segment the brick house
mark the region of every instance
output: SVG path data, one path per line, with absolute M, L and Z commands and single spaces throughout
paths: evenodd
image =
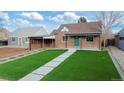
M 49 42 L 49 47 L 62 48 L 74 48 L 91 49 L 101 49 L 101 41 L 102 27 L 101 22 L 85 22 L 87 23 L 82 23 L 68 24 L 64 24 L 60 25 L 60 27 L 52 32 L 50 35 L 50 36 L 37 37 L 33 38 L 33 37 L 31 38 L 30 36 L 31 41 L 32 40 L 36 38 L 39 38 L 40 40 L 39 44 L 41 45 L 41 48 L 46 47 L 42 45 L 48 45 Z M 31 42 L 30 47 L 32 44 Z

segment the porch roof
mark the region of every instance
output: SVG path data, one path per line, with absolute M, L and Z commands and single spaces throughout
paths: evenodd
M 55 39 L 55 36 L 44 36 L 43 39 Z
M 69 32 L 67 33 L 66 34 L 66 35 L 75 36 L 81 36 L 94 35 L 100 35 L 102 33 L 98 32 L 97 33 L 95 32 L 87 32 L 89 33 L 85 32 L 77 32 L 79 33 L 75 32 Z
M 55 39 L 55 36 L 53 35 L 46 35 L 42 36 L 36 36 L 38 37 L 34 36 L 28 38 L 39 39 Z

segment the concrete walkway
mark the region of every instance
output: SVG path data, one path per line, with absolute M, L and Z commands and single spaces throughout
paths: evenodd
M 121 66 L 124 72 L 124 51 L 120 50 L 119 49 L 115 47 L 111 47 L 111 51 L 113 55 L 117 60 Z
M 56 58 L 47 63 L 39 68 L 30 73 L 21 79 L 19 80 L 22 81 L 39 81 L 40 80 L 47 74 L 60 64 L 67 58 L 71 55 L 77 50 L 75 49 L 70 49 L 64 53 Z
M 110 47 L 111 51 L 111 53 L 113 57 L 118 65 L 118 66 L 117 70 L 119 67 L 121 71 L 120 72 L 121 76 L 123 79 L 124 81 L 124 51 L 121 50 L 115 47 Z

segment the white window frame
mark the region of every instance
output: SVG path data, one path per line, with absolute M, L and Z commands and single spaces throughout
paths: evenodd
M 11 38 L 12 43 L 15 43 L 16 41 L 16 37 L 12 37 Z M 13 38 L 15 39 L 13 42 Z
M 87 43 L 88 42 L 94 42 L 94 36 L 92 35 L 87 35 L 86 38 Z M 90 40 L 88 41 L 87 38 L 92 36 L 92 41 Z
M 65 35 L 63 36 L 62 37 L 62 43 L 64 43 L 68 41 L 69 37 Z M 63 38 L 64 37 L 68 37 L 68 39 L 64 41 Z
M 28 37 L 24 37 L 25 39 L 25 43 L 29 43 L 29 38 Z M 27 42 L 26 40 L 27 38 Z

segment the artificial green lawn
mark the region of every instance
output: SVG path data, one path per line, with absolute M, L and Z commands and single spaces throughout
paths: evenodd
M 48 50 L 35 54 L 25 57 L 9 62 L 8 63 L 0 64 L 0 78 L 10 80 L 17 80 L 21 78 L 27 74 L 31 72 L 41 66 L 48 62 L 59 55 L 65 52 L 67 50 Z
M 64 81 L 68 80 L 69 81 L 81 81 L 79 80 L 85 81 L 83 80 L 88 81 L 102 81 L 106 80 L 104 81 L 115 80 L 121 80 L 121 78 L 116 69 L 110 57 L 107 52 L 108 51 L 84 51 L 78 50 L 80 51 L 77 51 L 72 55 L 68 58 L 62 63 L 52 71 L 43 78 L 42 80 L 49 80 L 58 81 L 56 80 Z

